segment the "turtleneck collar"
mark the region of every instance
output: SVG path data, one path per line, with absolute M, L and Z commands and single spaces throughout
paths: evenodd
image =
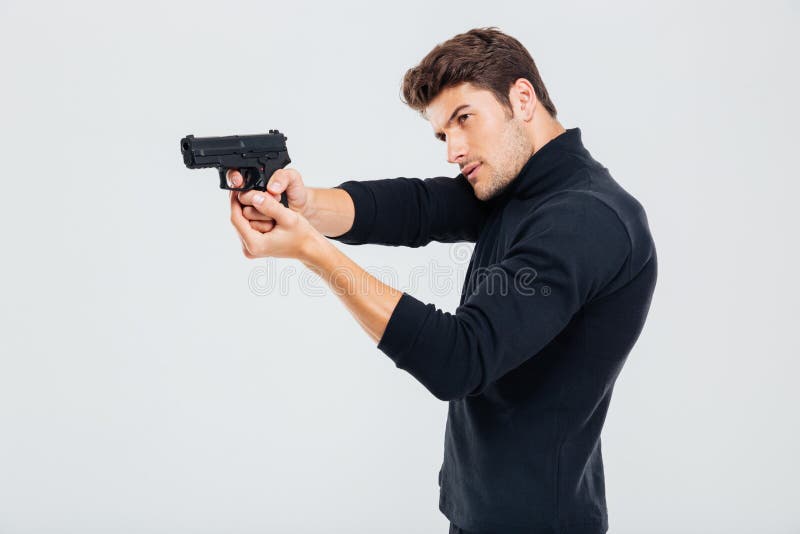
M 592 161 L 590 154 L 584 147 L 581 140 L 581 130 L 576 127 L 565 131 L 549 141 L 533 154 L 523 167 L 517 176 L 495 200 L 501 204 L 512 198 L 528 198 L 559 189 L 567 184 L 565 183 L 571 173 L 564 173 L 570 169 L 564 169 L 565 156 L 569 155 L 578 156 L 576 161 L 587 160 Z

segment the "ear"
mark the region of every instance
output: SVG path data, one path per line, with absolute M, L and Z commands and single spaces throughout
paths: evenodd
M 510 101 L 514 110 L 514 114 L 520 117 L 523 121 L 528 122 L 532 120 L 534 111 L 538 104 L 538 100 L 532 85 L 526 78 L 519 78 L 511 86 L 509 95 Z

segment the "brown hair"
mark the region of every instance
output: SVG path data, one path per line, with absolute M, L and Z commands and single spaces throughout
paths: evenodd
M 433 48 L 419 64 L 406 72 L 402 84 L 402 101 L 410 107 L 423 114 L 428 105 L 445 89 L 467 82 L 492 92 L 500 104 L 513 111 L 509 97 L 509 89 L 518 78 L 526 78 L 533 87 L 537 98 L 552 117 L 556 117 L 557 111 L 549 96 L 532 57 L 519 41 L 494 27 L 472 29 L 465 33 L 459 34 Z

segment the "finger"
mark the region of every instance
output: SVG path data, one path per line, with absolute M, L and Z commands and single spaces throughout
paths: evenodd
M 238 170 L 234 169 L 229 169 L 226 173 L 226 179 L 229 187 L 240 187 L 243 182 L 243 178 L 241 174 Z
M 296 222 L 298 215 L 290 209 L 285 207 L 269 195 L 258 194 L 253 196 L 254 207 L 261 213 L 270 217 L 280 226 L 290 226 Z
M 258 194 L 262 195 L 267 194 L 272 197 L 278 201 L 282 198 L 280 193 L 272 193 L 268 191 L 266 192 L 255 190 L 249 190 L 247 191 L 243 191 L 238 193 L 238 198 L 240 203 L 244 206 L 253 206 L 253 197 Z
M 251 221 L 272 221 L 273 219 L 261 213 L 257 209 L 252 206 L 243 206 L 243 214 L 245 218 Z
M 281 194 L 280 193 L 287 189 L 287 188 L 292 181 L 292 174 L 286 169 L 278 169 L 273 173 L 268 182 L 267 187 L 268 192 Z
M 287 196 L 288 202 L 295 203 L 298 199 L 296 198 L 299 193 L 300 185 L 302 185 L 302 180 L 298 171 L 292 168 L 283 168 L 278 170 L 273 173 L 267 185 L 267 191 L 273 194 L 280 194 L 285 191 Z
M 248 220 L 244 218 L 242 211 L 242 207 L 237 200 L 235 195 L 231 195 L 230 203 L 231 205 L 231 221 L 248 250 L 253 250 L 249 245 L 262 234 L 251 228 Z
M 251 221 L 250 226 L 255 230 L 262 233 L 266 233 L 272 230 L 275 226 L 274 221 Z

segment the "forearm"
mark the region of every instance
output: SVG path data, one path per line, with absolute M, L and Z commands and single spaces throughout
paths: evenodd
M 355 210 L 352 198 L 345 190 L 333 188 L 307 188 L 309 196 L 308 208 L 302 213 L 315 229 L 325 236 L 336 237 L 346 233 L 353 225 Z
M 476 198 L 468 182 L 462 177 L 456 178 L 438 177 L 425 179 L 400 177 L 365 181 L 348 180 L 337 186 L 337 191 L 344 190 L 350 197 L 355 206 L 352 225 L 344 235 L 334 236 L 341 242 L 354 245 L 369 244 L 416 247 L 423 246 L 432 241 L 452 242 L 461 241 L 475 241 L 486 216 L 487 209 L 483 202 Z
M 320 237 L 312 240 L 308 245 L 301 261 L 324 280 L 340 299 L 371 338 L 377 343 L 381 340 L 391 316 L 403 292 L 383 283 L 368 273 L 349 258 L 330 242 Z

